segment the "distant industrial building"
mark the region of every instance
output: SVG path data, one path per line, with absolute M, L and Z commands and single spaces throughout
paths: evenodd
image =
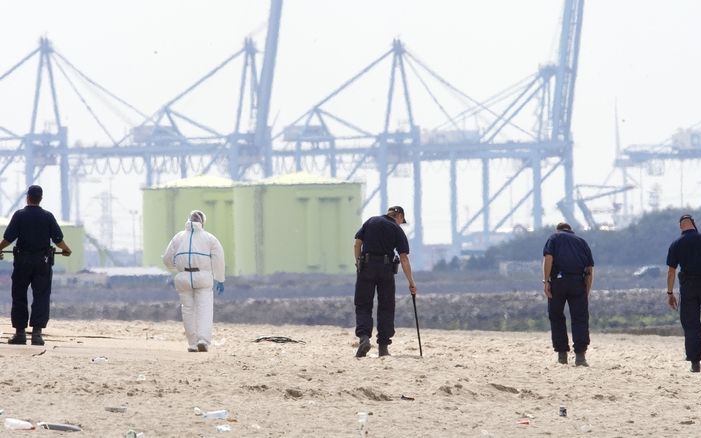
M 362 198 L 362 184 L 300 173 L 294 173 L 265 179 L 255 182 L 237 182 L 224 178 L 205 176 L 186 178 L 143 190 L 144 244 L 144 266 L 162 266 L 161 257 L 168 243 L 175 233 L 183 229 L 190 210 L 201 209 L 208 217 L 204 228 L 218 237 L 224 247 L 227 275 L 266 275 L 278 272 L 299 273 L 351 273 L 355 268 L 352 254 L 353 236 L 361 224 Z

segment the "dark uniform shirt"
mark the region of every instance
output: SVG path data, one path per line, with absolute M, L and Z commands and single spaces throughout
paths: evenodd
M 402 228 L 396 223 L 394 219 L 387 215 L 378 216 L 372 217 L 365 222 L 356 234 L 354 238 L 362 241 L 362 254 L 385 255 L 393 258 L 395 248 L 398 254 L 409 254 L 409 246 L 407 238 Z
M 594 266 L 592 254 L 588 245 L 584 239 L 575 235 L 573 231 L 563 230 L 551 235 L 546 242 L 543 251 L 543 256 L 550 255 L 553 257 L 553 266 L 550 274 L 555 277 L 558 273 L 567 274 L 583 274 L 585 267 Z
M 37 252 L 45 250 L 50 247 L 50 240 L 57 244 L 63 240 L 63 234 L 53 214 L 43 209 L 39 206 L 28 205 L 21 210 L 16 211 L 13 215 L 6 229 L 3 238 L 9 242 L 12 242 L 17 239 L 16 247 L 21 251 L 32 252 Z
M 695 230 L 687 230 L 682 232 L 682 235 L 671 244 L 668 251 L 667 260 L 667 265 L 675 269 L 681 265 L 681 272 L 692 275 L 701 275 L 701 235 Z

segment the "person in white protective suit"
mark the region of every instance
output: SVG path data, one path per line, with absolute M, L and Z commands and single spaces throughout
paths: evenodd
M 224 291 L 225 269 L 224 251 L 221 244 L 215 236 L 203 229 L 206 219 L 205 214 L 197 209 L 190 213 L 189 219 L 185 225 L 185 230 L 178 233 L 171 240 L 163 256 L 163 261 L 167 268 L 177 270 L 174 280 L 175 287 L 180 296 L 183 322 L 188 343 L 188 352 L 207 352 L 211 343 L 213 320 L 213 286 L 220 296 Z

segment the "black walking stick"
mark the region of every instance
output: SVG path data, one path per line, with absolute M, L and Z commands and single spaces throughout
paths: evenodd
M 412 298 L 415 317 L 417 333 L 418 341 L 419 345 L 420 355 L 422 358 L 422 348 L 420 334 L 419 322 L 417 313 L 416 302 L 416 295 L 412 293 Z

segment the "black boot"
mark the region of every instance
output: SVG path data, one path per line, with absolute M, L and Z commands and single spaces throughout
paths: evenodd
M 361 357 L 365 357 L 371 347 L 369 337 L 367 336 L 361 336 L 360 339 L 359 345 L 356 353 L 356 357 L 360 358 Z
M 32 329 L 31 344 L 37 346 L 41 346 L 45 345 L 45 343 L 42 336 L 42 328 L 34 327 Z
M 563 364 L 567 364 L 568 362 L 568 353 L 566 352 L 558 352 L 558 363 Z
M 697 373 L 701 371 L 701 366 L 700 361 L 691 361 L 691 372 Z
M 388 350 L 388 345 L 382 344 L 380 344 L 378 349 L 379 351 L 379 357 L 387 356 L 391 356 Z
M 21 345 L 26 345 L 26 341 L 27 342 L 25 329 L 23 327 L 22 329 L 16 328 L 16 333 L 8 340 L 8 344 Z
M 575 365 L 578 366 L 582 366 L 587 367 L 589 366 L 586 360 L 584 351 L 580 353 L 576 353 Z

